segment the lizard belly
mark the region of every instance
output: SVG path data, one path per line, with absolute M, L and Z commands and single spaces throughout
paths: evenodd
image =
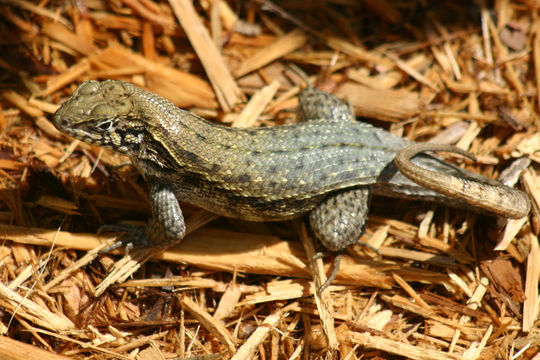
M 175 186 L 174 192 L 179 200 L 202 208 L 209 211 L 223 216 L 251 221 L 281 221 L 297 218 L 309 212 L 321 202 L 326 196 L 326 194 L 311 194 L 303 197 L 285 198 L 268 197 L 263 194 L 259 196 L 243 196 L 241 192 L 228 190 L 224 188 L 217 192 L 215 190 L 215 185 L 196 185 L 190 184 L 189 180 L 182 182 L 181 186 Z

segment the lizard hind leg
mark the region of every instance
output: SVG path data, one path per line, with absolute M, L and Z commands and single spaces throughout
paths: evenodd
M 307 86 L 299 93 L 298 104 L 296 111 L 298 121 L 303 122 L 316 120 L 337 121 L 354 121 L 355 117 L 351 107 L 336 96 L 332 94 L 317 88 L 312 85 L 308 76 L 304 71 L 294 64 L 289 64 L 290 69 L 300 76 Z
M 326 249 L 332 251 L 339 251 L 358 241 L 364 230 L 365 223 L 369 205 L 369 188 L 367 186 L 346 190 L 335 194 L 331 194 L 309 214 L 310 225 L 315 235 L 321 242 Z
M 348 105 L 336 96 L 311 86 L 308 86 L 299 94 L 299 101 L 297 109 L 297 119 L 302 122 L 315 120 L 340 121 L 350 122 L 356 120 Z
M 370 197 L 369 188 L 367 186 L 347 190 L 331 194 L 309 214 L 309 219 L 311 228 L 315 235 L 326 249 L 337 254 L 332 270 L 327 280 L 318 291 L 321 292 L 334 280 L 339 269 L 339 262 L 344 249 L 348 246 L 358 241 L 363 232 L 369 207 L 369 199 Z

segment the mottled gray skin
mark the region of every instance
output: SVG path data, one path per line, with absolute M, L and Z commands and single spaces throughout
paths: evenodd
M 181 240 L 186 230 L 178 199 L 225 216 L 254 221 L 272 221 L 292 219 L 309 213 L 310 224 L 317 237 L 328 250 L 336 251 L 358 241 L 363 231 L 371 194 L 435 201 L 456 207 L 469 208 L 465 201 L 442 195 L 410 181 L 397 170 L 393 161 L 396 154 L 413 143 L 365 123 L 354 120 L 347 106 L 334 96 L 313 88 L 306 89 L 300 96 L 299 117 L 304 121 L 297 124 L 262 128 L 232 128 L 213 124 L 191 113 L 178 108 L 165 99 L 125 82 L 110 80 L 102 82 L 90 81 L 82 84 L 55 114 L 54 123 L 59 130 L 88 143 L 103 146 L 128 155 L 148 183 L 152 205 L 152 215 L 147 232 L 149 245 L 171 245 Z M 418 154 L 413 162 L 429 170 L 485 183 L 509 191 L 517 191 L 424 154 Z M 517 209 L 518 216 L 528 212 L 528 208 Z

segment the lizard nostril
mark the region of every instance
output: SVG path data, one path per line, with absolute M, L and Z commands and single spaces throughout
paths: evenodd
M 63 117 L 59 119 L 60 126 L 61 125 L 66 127 L 70 126 L 71 122 L 69 118 Z

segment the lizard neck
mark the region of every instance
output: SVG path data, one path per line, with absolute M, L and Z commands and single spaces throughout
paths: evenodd
M 143 143 L 139 146 L 139 154 L 128 154 L 134 158 L 155 163 L 160 169 L 177 171 L 186 170 L 199 173 L 206 172 L 212 166 L 213 160 L 207 157 L 215 152 L 209 148 L 215 144 L 215 138 L 219 138 L 221 132 L 235 131 L 224 126 L 217 125 L 179 108 L 167 100 L 133 86 L 133 94 L 139 107 L 140 118 L 146 130 Z

